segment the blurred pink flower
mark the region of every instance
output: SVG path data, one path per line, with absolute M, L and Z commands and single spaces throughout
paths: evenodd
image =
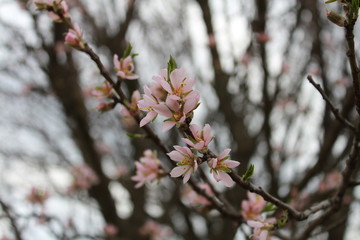
M 172 169 L 170 173 L 171 177 L 177 178 L 175 177 L 183 176 L 183 183 L 186 183 L 190 178 L 192 173 L 194 173 L 197 169 L 198 165 L 197 160 L 197 158 L 188 147 L 174 146 L 175 150 L 168 153 L 166 154 L 174 161 L 176 161 L 178 166 Z
M 264 44 L 271 40 L 271 39 L 267 33 L 263 32 L 259 33 L 256 35 L 256 40 L 260 43 Z
M 156 153 L 150 150 L 145 150 L 144 153 L 144 157 L 141 157 L 138 162 L 137 160 L 135 163 L 136 169 L 136 175 L 130 178 L 134 181 L 138 182 L 135 186 L 135 188 L 139 188 L 145 184 L 146 182 L 150 182 L 156 180 L 160 180 L 163 175 L 163 171 L 161 168 L 160 160 L 157 157 Z
M 139 100 L 141 99 L 140 92 L 137 90 L 133 92 L 131 96 L 130 102 L 127 103 L 127 108 L 123 106 L 122 107 L 121 111 L 122 115 L 126 117 L 126 116 L 130 117 L 131 116 L 137 115 L 139 111 L 138 104 Z
M 186 186 L 181 193 L 185 201 L 190 206 L 206 206 L 211 204 L 209 200 L 203 196 L 195 192 L 190 186 Z M 200 183 L 199 185 L 198 183 L 198 187 L 205 191 L 206 194 L 210 196 L 214 196 L 214 194 L 211 189 L 209 185 L 204 183 Z
M 253 228 L 253 234 L 249 237 L 253 240 L 267 240 L 271 239 L 270 234 L 270 232 L 276 222 L 276 219 L 274 218 L 270 218 L 262 221 L 260 220 L 256 221 L 252 220 L 248 220 L 247 223 L 249 226 Z
M 89 166 L 84 164 L 84 165 L 77 166 L 72 169 L 73 181 L 72 185 L 71 185 L 69 190 L 84 190 L 88 189 L 93 186 L 98 184 L 99 180 L 96 174 Z
M 158 223 L 152 220 L 148 220 L 139 230 L 139 232 L 142 236 L 146 236 L 150 238 L 150 240 L 164 240 L 169 238 L 172 234 L 172 232 L 170 228 L 164 225 Z
M 216 47 L 216 39 L 214 34 L 210 34 L 209 36 L 208 45 L 211 49 L 212 48 Z
M 112 85 L 106 81 L 103 84 L 103 85 L 95 87 L 96 88 L 90 91 L 91 95 L 95 97 L 99 100 L 101 100 L 105 98 L 112 98 L 114 95 L 114 91 Z
M 221 181 L 225 186 L 230 187 L 234 185 L 234 183 L 235 183 L 227 173 L 231 172 L 230 168 L 234 168 L 241 164 L 240 163 L 240 162 L 232 160 L 228 160 L 231 149 L 226 149 L 216 158 L 214 158 L 209 161 L 208 160 L 208 164 L 211 169 L 210 171 L 217 182 Z
M 124 58 L 119 59 L 118 55 L 115 54 L 113 59 L 115 71 L 117 72 L 117 76 L 123 79 L 133 80 L 138 79 L 138 77 L 134 72 L 135 69 L 132 57 L 130 56 L 128 56 Z
M 66 35 L 65 38 L 65 43 L 70 46 L 75 48 L 80 49 L 84 47 L 84 44 L 82 40 L 83 35 L 81 30 L 78 24 L 74 24 L 74 28 L 69 30 Z
M 115 105 L 116 107 L 116 103 L 114 102 L 102 102 L 98 104 L 95 108 L 97 111 L 102 112 L 106 112 L 111 110 L 114 109 Z
M 335 170 L 327 174 L 323 180 L 319 183 L 319 191 L 321 192 L 325 192 L 336 189 L 340 185 L 342 181 L 342 177 L 341 173 Z
M 191 123 L 190 128 L 191 132 L 194 138 L 190 137 L 186 138 L 182 138 L 183 143 L 184 142 L 195 149 L 199 151 L 207 150 L 208 144 L 212 141 L 213 137 L 211 135 L 211 128 L 209 124 L 205 124 L 204 128 L 202 130 L 198 125 L 192 124 Z
M 27 196 L 26 198 L 28 202 L 33 203 L 31 204 L 36 204 L 43 205 L 45 202 L 49 197 L 49 193 L 47 191 L 39 189 L 40 188 L 33 187 L 31 190 L 31 191 Z
M 69 9 L 67 4 L 64 0 L 59 4 L 57 4 L 56 8 L 60 9 L 57 11 L 61 11 L 61 13 L 65 18 L 69 18 Z M 62 20 L 59 16 L 59 15 L 51 11 L 51 13 L 49 10 L 48 15 L 54 22 L 62 22 Z
M 249 200 L 243 200 L 241 204 L 242 210 L 241 215 L 242 213 L 243 218 L 247 220 L 256 220 L 261 218 L 261 213 L 264 208 L 266 204 L 266 202 L 261 196 L 254 193 L 248 192 L 247 191 L 247 195 Z
M 114 236 L 118 233 L 118 229 L 115 225 L 111 224 L 106 224 L 103 228 L 104 233 L 109 236 Z

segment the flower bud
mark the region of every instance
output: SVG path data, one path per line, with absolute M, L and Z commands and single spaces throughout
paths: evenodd
M 341 15 L 333 11 L 331 11 L 326 13 L 328 19 L 335 24 L 341 27 L 344 27 L 347 23 L 346 18 Z

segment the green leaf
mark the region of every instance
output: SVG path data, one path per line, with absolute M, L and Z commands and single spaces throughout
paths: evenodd
M 333 3 L 331 2 L 336 2 L 338 0 L 328 0 L 324 2 L 326 3 L 324 4 Z
M 170 80 L 169 77 L 171 72 L 177 68 L 177 65 L 175 61 L 171 55 L 170 54 L 170 58 L 167 64 L 168 78 L 168 80 Z
M 132 48 L 133 48 L 131 44 L 129 44 L 125 50 L 123 54 L 123 57 L 121 58 L 125 58 L 131 54 Z
M 253 176 L 254 170 L 254 166 L 255 165 L 251 164 L 245 173 L 242 177 L 242 180 L 245 182 L 251 179 L 252 174 Z
M 283 217 L 282 215 L 281 219 L 277 220 L 278 227 L 280 228 L 286 224 L 288 220 L 288 213 L 289 212 L 285 211 Z
M 134 139 L 142 139 L 146 137 L 144 134 L 139 134 L 131 133 L 127 133 L 127 136 Z
M 269 202 L 268 201 L 262 211 L 263 212 L 268 212 L 276 210 L 277 208 L 275 205 Z

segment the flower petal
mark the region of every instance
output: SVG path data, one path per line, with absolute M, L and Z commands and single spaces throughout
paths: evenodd
M 232 187 L 235 183 L 232 179 L 227 173 L 220 171 L 219 170 L 218 174 L 220 178 L 222 183 L 227 187 Z
M 153 111 L 149 112 L 140 122 L 140 127 L 142 127 L 154 119 L 157 115 L 157 113 Z
M 182 175 L 186 172 L 189 167 L 190 166 L 186 166 L 186 165 L 184 166 L 178 166 L 172 169 L 170 173 L 171 177 L 178 177 Z
M 174 127 L 176 123 L 173 121 L 165 121 L 162 127 L 162 131 L 164 132 L 169 130 L 173 127 Z

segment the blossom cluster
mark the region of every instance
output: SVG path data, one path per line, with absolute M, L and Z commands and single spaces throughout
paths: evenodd
M 48 198 L 49 197 L 49 193 L 47 191 L 39 189 L 39 188 L 34 187 L 30 190 L 32 191 L 27 195 L 27 201 L 31 203 L 32 204 L 36 204 L 43 205 Z
M 75 190 L 85 190 L 99 183 L 99 180 L 96 174 L 89 166 L 84 164 L 84 165 L 77 166 L 72 169 L 73 181 L 72 185 L 69 187 L 69 191 L 71 192 Z
M 142 186 L 147 182 L 151 182 L 156 180 L 160 180 L 162 175 L 164 174 L 162 168 L 161 170 L 160 161 L 158 158 L 156 153 L 150 150 L 145 150 L 144 152 L 144 156 L 139 159 L 139 161 L 135 162 L 136 170 L 136 175 L 131 178 L 134 181 L 138 182 L 135 186 L 136 188 L 140 188 Z
M 170 71 L 163 69 L 158 76 L 154 76 L 152 79 L 154 83 L 152 87 L 144 86 L 144 91 L 143 98 L 138 103 L 139 109 L 148 112 L 145 118 L 142 119 L 140 123 L 140 128 L 155 119 L 159 115 L 166 117 L 163 126 L 163 131 L 167 131 L 176 125 L 179 126 L 184 123 L 186 118 L 191 116 L 192 111 L 198 107 L 200 96 L 198 91 L 192 89 L 196 79 L 187 77 L 184 69 L 180 68 L 179 69 L 175 69 L 169 74 Z M 159 95 L 159 91 L 151 90 L 160 86 L 166 93 L 165 97 Z
M 261 196 L 254 193 L 247 192 L 248 200 L 243 200 L 241 204 L 242 211 L 241 213 L 244 219 L 247 220 L 248 225 L 253 228 L 253 234 L 251 235 L 251 239 L 256 240 L 265 240 L 270 239 L 270 232 L 276 222 L 276 218 L 266 218 L 264 212 L 266 212 L 266 202 Z
M 147 220 L 144 225 L 139 229 L 139 233 L 143 236 L 147 237 L 151 240 L 162 240 L 167 239 L 173 234 L 170 228 L 157 222 L 152 220 Z

